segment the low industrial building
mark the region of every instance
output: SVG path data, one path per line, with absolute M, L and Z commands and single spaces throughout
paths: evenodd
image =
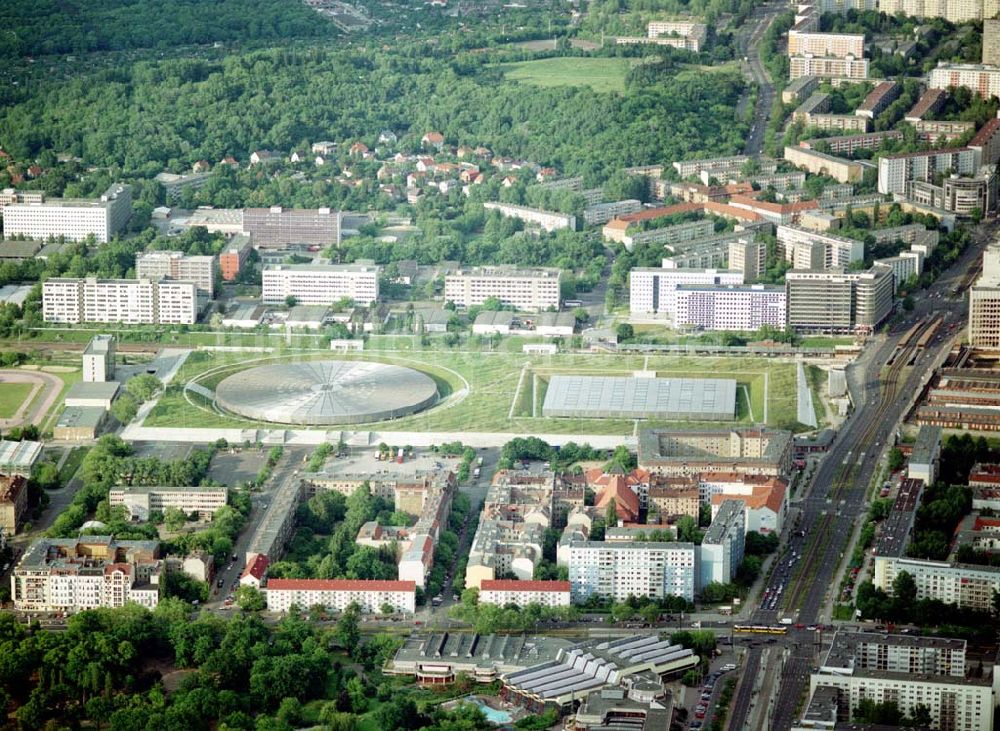
M 65 399 L 65 407 L 100 408 L 110 411 L 113 400 L 117 395 L 121 384 L 115 381 L 99 382 L 92 382 L 80 381 L 72 385 L 67 392 Z
M 67 406 L 61 413 L 53 430 L 53 437 L 58 440 L 75 441 L 86 441 L 96 439 L 102 431 L 108 418 L 108 411 L 103 406 L 97 407 L 90 406 L 84 407 Z
M 18 475 L 29 478 L 35 464 L 41 456 L 43 446 L 41 442 L 28 440 L 20 441 L 0 440 L 0 474 L 9 475 Z
M 625 418 L 630 419 L 651 418 L 699 421 L 733 421 L 736 417 L 736 381 L 732 379 L 707 379 L 595 376 L 567 376 L 555 375 L 550 378 L 542 409 L 543 417 L 603 418 Z

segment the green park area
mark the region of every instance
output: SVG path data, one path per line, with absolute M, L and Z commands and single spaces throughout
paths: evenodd
M 31 393 L 33 385 L 29 383 L 0 383 L 0 418 L 10 418 L 14 416 Z
M 619 92 L 624 90 L 625 77 L 634 60 L 614 58 L 565 57 L 536 60 L 504 64 L 505 79 L 524 82 L 539 87 L 588 86 L 598 92 Z
M 540 416 L 546 381 L 553 374 L 626 376 L 637 370 L 655 370 L 660 377 L 705 377 L 734 378 L 737 382 L 737 422 L 746 424 L 764 421 L 770 426 L 801 429 L 796 420 L 795 364 L 762 358 L 678 356 L 649 356 L 622 354 L 560 354 L 540 356 L 503 352 L 405 350 L 332 355 L 328 350 L 273 356 L 250 356 L 245 353 L 196 351 L 191 355 L 144 424 L 151 427 L 209 427 L 234 428 L 265 425 L 218 412 L 211 400 L 185 387 L 189 382 L 213 390 L 226 376 L 257 365 L 328 358 L 359 359 L 411 367 L 431 375 L 438 384 L 441 402 L 430 410 L 392 421 L 351 427 L 396 431 L 454 431 L 585 434 L 632 434 L 634 421 L 626 419 L 575 418 L 544 418 Z

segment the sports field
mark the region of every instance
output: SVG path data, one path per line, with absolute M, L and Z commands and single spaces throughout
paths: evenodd
M 8 419 L 13 417 L 18 411 L 34 389 L 34 385 L 30 383 L 0 383 L 0 418 Z
M 632 434 L 636 422 L 625 419 L 541 418 L 540 414 L 545 385 L 552 374 L 627 375 L 636 370 L 655 370 L 659 376 L 735 378 L 738 384 L 738 423 L 765 423 L 777 427 L 796 428 L 795 366 L 775 359 L 601 354 L 558 354 L 550 356 L 462 351 L 405 351 L 332 354 L 328 351 L 266 358 L 255 354 L 198 351 L 189 358 L 144 424 L 151 427 L 228 427 L 265 426 L 217 412 L 208 399 L 182 387 L 190 381 L 212 390 L 224 377 L 245 368 L 281 360 L 292 361 L 325 358 L 362 359 L 413 367 L 435 377 L 443 400 L 430 410 L 393 421 L 348 427 L 353 430 L 366 427 L 383 431 L 423 431 L 612 434 Z
M 588 86 L 599 92 L 623 91 L 626 75 L 634 60 L 610 58 L 569 57 L 565 58 L 553 58 L 503 64 L 506 79 L 525 82 L 539 87 Z

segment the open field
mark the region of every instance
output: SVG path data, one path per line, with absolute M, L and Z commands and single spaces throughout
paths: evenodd
M 0 382 L 0 418 L 12 418 L 19 410 L 31 394 L 35 387 L 32 383 L 6 383 Z
M 504 64 L 505 79 L 524 82 L 541 87 L 576 86 L 589 86 L 597 92 L 610 92 L 623 91 L 626 74 L 632 64 L 628 59 L 604 58 L 571 57 L 567 58 L 553 58 Z
M 636 426 L 633 420 L 619 419 L 540 418 L 544 391 L 544 379 L 535 380 L 533 373 L 567 373 L 601 375 L 627 375 L 632 371 L 644 369 L 656 370 L 659 376 L 736 378 L 738 385 L 738 423 L 762 422 L 766 409 L 768 425 L 801 430 L 796 421 L 795 365 L 771 359 L 749 358 L 583 354 L 558 354 L 551 356 L 529 356 L 524 354 L 437 350 L 433 351 L 380 351 L 334 355 L 328 351 L 271 356 L 260 354 L 200 351 L 191 355 L 144 424 L 150 427 L 212 427 L 229 428 L 270 426 L 219 413 L 208 400 L 182 387 L 190 381 L 211 389 L 227 376 L 242 369 L 279 360 L 293 361 L 332 358 L 371 360 L 416 368 L 436 379 L 443 401 L 429 410 L 390 422 L 346 427 L 352 430 L 375 429 L 382 431 L 451 431 L 630 435 Z

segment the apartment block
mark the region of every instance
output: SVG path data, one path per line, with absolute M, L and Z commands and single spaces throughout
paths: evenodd
M 919 120 L 913 123 L 919 139 L 924 142 L 931 143 L 936 143 L 942 140 L 946 143 L 952 142 L 962 136 L 975 129 L 975 122 L 957 120 Z
M 993 727 L 993 691 L 989 677 L 975 677 L 967 666 L 965 641 L 956 639 L 859 632 L 841 628 L 835 635 L 831 647 L 810 678 L 810 698 L 803 719 L 796 727 L 802 729 L 834 728 L 852 721 L 860 702 L 865 699 L 879 703 L 893 702 L 903 716 L 912 715 L 918 706 L 926 707 L 931 717 L 931 727 L 943 731 L 987 731 Z
M 971 64 L 958 64 L 939 62 L 938 66 L 931 71 L 926 78 L 929 89 L 937 89 L 946 90 L 952 87 L 963 87 L 986 98 L 1000 95 L 1000 68 L 991 66 Z
M 679 285 L 671 295 L 673 305 L 672 324 L 676 329 L 691 329 L 709 331 L 735 331 L 754 332 L 766 325 L 781 330 L 785 329 L 787 304 L 785 288 L 781 285 L 752 284 L 743 286 Z
M 0 533 L 8 537 L 14 536 L 23 523 L 23 519 L 28 506 L 28 495 L 27 478 L 21 475 L 6 475 L 0 474 Z
M 956 563 L 951 561 L 932 561 L 892 555 L 876 555 L 873 578 L 873 584 L 891 594 L 893 581 L 902 571 L 910 574 L 914 579 L 917 589 L 917 599 L 930 598 L 990 613 L 993 592 L 1000 591 L 1000 567 L 981 566 Z
M 644 246 L 660 244 L 673 245 L 682 245 L 686 242 L 711 236 L 715 232 L 714 221 L 708 218 L 645 230 L 630 229 L 626 231 L 624 235 L 617 237 L 628 251 L 632 251 L 638 246 Z M 613 228 L 617 221 L 613 221 L 605 227 L 605 230 Z
M 80 536 L 79 538 L 59 539 L 42 538 L 30 544 L 11 575 L 11 596 L 16 610 L 23 611 L 47 611 L 74 612 L 101 607 L 121 607 L 128 603 L 136 603 L 149 609 L 155 608 L 158 603 L 162 562 L 159 558 L 159 544 L 155 541 L 136 541 L 118 540 L 110 536 Z
M 742 271 L 707 269 L 693 269 L 635 268 L 630 271 L 629 295 L 630 299 L 630 313 L 635 314 L 664 314 L 672 317 L 676 312 L 675 290 L 682 284 L 711 285 L 743 285 L 744 276 Z
M 678 596 L 693 600 L 697 585 L 698 568 L 697 547 L 690 543 L 666 543 L 662 542 L 614 543 L 585 541 L 571 545 L 569 549 L 569 577 L 573 602 L 581 603 L 594 595 L 623 602 L 631 596 L 644 596 L 658 598 Z
M 968 147 L 978 154 L 978 163 L 984 166 L 997 165 L 1000 160 L 1000 118 L 994 117 L 985 123 L 968 143 Z
M 74 241 L 81 241 L 92 235 L 98 243 L 106 243 L 126 226 L 132 211 L 132 186 L 119 183 L 111 186 L 97 199 L 48 199 L 44 196 L 27 198 L 22 202 L 9 203 L 3 207 L 4 233 L 8 238 L 23 237 L 41 239 L 62 237 Z
M 631 199 L 594 204 L 585 208 L 583 214 L 584 222 L 590 226 L 603 225 L 617 217 L 634 213 L 642 210 L 642 204 L 639 200 Z
M 705 487 L 710 494 L 708 501 L 712 507 L 713 521 L 724 503 L 732 499 L 743 504 L 746 518 L 745 527 L 747 532 L 754 531 L 763 535 L 770 534 L 780 535 L 788 508 L 788 482 L 782 478 L 770 478 L 710 473 L 699 478 L 700 487 Z
M 766 246 L 762 243 L 753 240 L 753 236 L 728 243 L 728 269 L 743 272 L 744 283 L 751 283 L 763 276 L 766 268 Z
M 479 603 L 484 604 L 495 604 L 501 606 L 514 605 L 518 607 L 525 607 L 532 603 L 550 607 L 560 607 L 569 606 L 571 602 L 571 585 L 569 581 L 546 580 L 547 581 L 485 580 L 480 583 Z
M 108 382 L 114 380 L 115 366 L 115 337 L 111 335 L 100 334 L 94 336 L 88 343 L 83 352 L 82 359 L 82 382 Z
M 777 227 L 776 234 L 778 248 L 783 254 L 786 261 L 791 262 L 794 269 L 819 269 L 848 268 L 853 262 L 864 260 L 864 242 L 835 235 L 791 225 L 782 225 Z
M 108 498 L 110 507 L 124 507 L 130 519 L 138 521 L 149 521 L 152 513 L 164 514 L 170 508 L 179 509 L 189 516 L 196 514 L 200 520 L 210 520 L 215 512 L 227 504 L 228 487 L 201 487 L 127 486 L 129 487 L 111 487 Z
M 844 14 L 852 9 L 860 12 L 873 10 L 877 9 L 877 0 L 811 0 L 810 4 L 820 13 L 829 13 Z
M 939 112 L 948 98 L 948 93 L 943 89 L 937 89 L 931 88 L 924 92 L 903 119 L 911 124 L 915 124 Z
M 808 126 L 827 131 L 866 133 L 871 129 L 871 120 L 867 117 L 848 114 L 815 113 L 808 117 Z
M 356 306 L 367 307 L 378 300 L 380 267 L 375 266 L 351 264 L 325 265 L 304 264 L 298 265 L 265 265 L 262 275 L 262 303 L 266 305 L 284 304 L 289 297 L 294 297 L 297 303 L 303 305 L 330 305 L 344 298 L 352 300 Z
M 699 588 L 703 588 L 710 583 L 731 583 L 744 557 L 746 526 L 746 512 L 744 503 L 738 500 L 725 500 L 721 504 L 704 536 L 699 549 L 699 558 L 700 574 Z
M 213 172 L 207 172 L 184 174 L 177 174 L 166 172 L 155 175 L 154 180 L 164 187 L 167 204 L 174 204 L 179 202 L 184 191 L 188 189 L 197 190 L 203 187 L 212 178 Z
M 196 285 L 191 282 L 153 281 L 141 279 L 133 280 L 103 280 L 90 277 L 85 279 L 53 278 L 43 283 L 43 317 L 46 322 L 68 323 L 173 324 L 193 324 L 198 316 Z
M 514 218 L 538 227 L 549 232 L 561 229 L 576 230 L 576 220 L 575 216 L 517 205 L 494 202 L 484 202 L 484 208 L 488 210 L 497 210 L 503 217 Z
M 842 183 L 850 183 L 862 181 L 865 168 L 861 163 L 836 157 L 832 155 L 801 147 L 784 147 L 784 158 L 790 163 L 813 174 L 829 176 Z
M 682 161 L 676 161 L 671 163 L 681 179 L 700 175 L 703 172 L 713 173 L 718 172 L 739 172 L 750 158 L 745 155 Z
M 894 101 L 900 97 L 902 90 L 902 85 L 894 81 L 885 81 L 878 84 L 866 97 L 862 104 L 855 111 L 855 115 L 873 120 L 888 108 Z
M 342 612 L 352 604 L 357 604 L 363 613 L 374 614 L 383 612 L 383 608 L 391 608 L 392 612 L 411 614 L 415 612 L 416 585 L 411 581 L 373 580 L 276 579 L 268 579 L 265 590 L 268 611 L 288 612 L 294 605 L 303 610 L 318 605 L 330 610 Z
M 1000 67 L 1000 19 L 992 17 L 988 17 L 984 19 L 982 42 L 982 64 L 986 66 Z
M 978 170 L 977 154 L 971 148 L 965 148 L 942 149 L 923 152 L 907 153 L 882 157 L 879 161 L 878 172 L 878 192 L 882 194 L 906 194 L 906 183 L 913 180 L 933 182 L 936 174 L 947 174 L 972 175 Z
M 198 293 L 214 299 L 216 272 L 216 262 L 214 256 L 204 255 L 187 255 L 179 251 L 147 251 L 136 256 L 136 278 L 158 281 L 162 279 L 195 283 Z
M 457 305 L 467 307 L 484 304 L 488 299 L 495 298 L 505 305 L 524 311 L 540 311 L 560 307 L 561 297 L 560 286 L 561 270 L 553 268 L 542 268 L 528 269 L 501 266 L 497 267 L 481 267 L 458 271 L 445 277 L 444 299 Z
M 242 232 L 250 236 L 255 248 L 261 249 L 276 248 L 283 248 L 291 244 L 306 244 L 321 247 L 338 247 L 341 239 L 341 212 L 329 208 L 309 209 L 287 209 L 280 206 L 273 206 L 269 208 L 246 208 L 242 214 Z
M 814 76 L 828 78 L 845 78 L 855 80 L 867 79 L 869 72 L 869 59 L 849 56 L 842 58 L 833 57 L 801 55 L 789 58 L 790 79 L 793 80 L 805 76 Z
M 982 166 L 975 176 L 967 177 L 955 175 L 944 178 L 940 185 L 918 180 L 906 181 L 906 199 L 915 204 L 941 210 L 961 216 L 990 215 L 997 209 L 997 182 L 995 165 Z
M 804 76 L 791 81 L 782 91 L 782 103 L 787 104 L 800 103 L 815 91 L 818 86 L 819 81 L 818 77 Z
M 45 199 L 45 193 L 42 191 L 34 191 L 18 190 L 11 188 L 5 188 L 0 191 L 0 215 L 6 206 L 19 203 L 43 203 Z
M 666 40 L 672 40 L 676 42 L 676 47 L 683 48 L 697 53 L 703 48 L 707 38 L 707 26 L 700 23 L 677 21 L 650 21 L 647 26 L 647 37 L 651 39 Z
M 244 234 L 236 234 L 219 255 L 219 268 L 223 281 L 234 281 L 245 266 L 252 250 L 250 237 Z
M 995 0 L 879 0 L 879 10 L 889 15 L 894 15 L 901 13 L 917 18 L 942 18 L 953 23 L 961 23 L 995 17 L 999 9 Z
M 904 251 L 898 255 L 874 260 L 873 264 L 890 268 L 893 272 L 894 286 L 894 292 L 898 291 L 902 285 L 913 277 L 920 275 L 922 271 L 923 257 L 922 253 L 911 251 Z
M 825 33 L 801 32 L 793 29 L 788 31 L 788 38 L 787 51 L 790 57 L 808 55 L 841 58 L 861 58 L 864 54 L 864 34 Z
M 718 471 L 720 464 L 725 464 L 727 470 L 739 475 L 760 475 L 778 477 L 788 473 L 792 463 L 792 435 L 788 431 L 751 427 L 735 429 L 647 429 L 640 431 L 638 443 L 638 467 L 653 474 L 671 477 L 693 476 Z
M 800 330 L 826 332 L 870 332 L 888 317 L 892 309 L 894 282 L 892 270 L 887 267 L 874 267 L 866 272 L 848 272 L 842 269 L 816 270 L 791 270 L 786 273 L 786 285 L 788 310 L 787 321 L 789 326 Z

